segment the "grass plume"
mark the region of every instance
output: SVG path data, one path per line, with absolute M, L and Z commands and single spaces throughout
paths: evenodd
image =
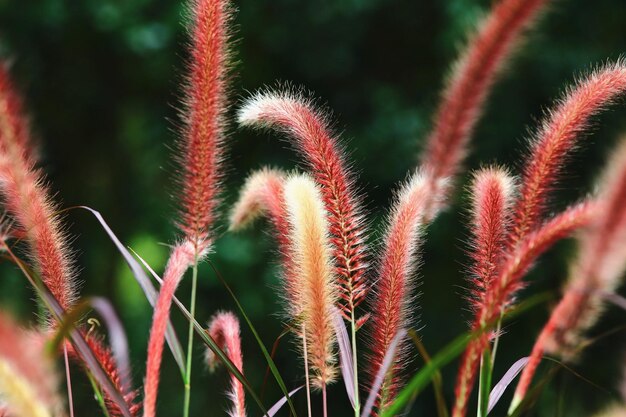
M 219 312 L 213 316 L 209 323 L 208 328 L 209 335 L 226 353 L 228 357 L 243 375 L 243 357 L 241 349 L 240 328 L 239 321 L 235 315 L 229 312 Z M 228 394 L 233 404 L 228 413 L 230 417 L 246 417 L 245 404 L 245 397 L 244 388 L 240 381 L 233 375 L 231 375 L 231 387 Z M 207 348 L 205 358 L 209 367 L 212 371 L 218 364 L 218 360 L 212 350 Z
M 286 208 L 289 221 L 289 233 L 291 249 L 292 264 L 295 269 L 296 284 L 293 289 L 295 293 L 286 295 L 289 302 L 288 311 L 295 320 L 304 324 L 306 331 L 305 337 L 309 368 L 314 386 L 322 389 L 336 378 L 336 360 L 334 351 L 336 340 L 333 323 L 332 309 L 337 300 L 337 290 L 335 284 L 335 274 L 332 262 L 332 248 L 330 244 L 329 226 L 320 190 L 310 177 L 303 175 L 289 177 L 285 184 L 285 196 Z

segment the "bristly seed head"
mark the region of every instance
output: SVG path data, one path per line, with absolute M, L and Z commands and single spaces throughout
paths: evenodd
M 239 320 L 232 312 L 219 312 L 213 316 L 208 325 L 208 331 L 210 336 L 225 353 L 238 370 L 243 374 L 243 357 L 241 349 L 240 330 Z M 229 412 L 230 417 L 246 417 L 245 404 L 245 394 L 243 384 L 233 375 L 231 375 L 231 387 L 229 392 L 229 396 L 233 402 L 233 406 Z M 219 364 L 217 357 L 212 350 L 207 348 L 205 358 L 210 370 L 213 371 Z
M 364 272 L 366 265 L 366 235 L 363 223 L 363 211 L 360 199 L 355 191 L 354 176 L 350 171 L 338 136 L 334 135 L 330 126 L 329 117 L 314 106 L 311 100 L 303 98 L 301 94 L 288 92 L 270 92 L 260 93 L 246 101 L 238 113 L 238 120 L 241 125 L 265 128 L 275 128 L 292 137 L 294 146 L 306 161 L 315 180 L 320 186 L 324 202 L 329 218 L 329 225 L 340 292 L 341 301 L 339 306 L 344 316 L 349 319 L 357 306 L 363 301 L 368 289 Z
M 291 264 L 294 269 L 294 293 L 285 295 L 289 301 L 287 308 L 293 320 L 304 323 L 306 329 L 305 340 L 308 357 L 308 365 L 313 376 L 313 386 L 320 388 L 334 381 L 336 374 L 335 354 L 334 352 L 336 339 L 333 322 L 332 310 L 337 300 L 336 278 L 332 262 L 332 248 L 330 244 L 329 227 L 324 206 L 319 188 L 311 178 L 305 175 L 297 175 L 289 178 L 285 184 L 285 198 L 289 227 L 290 253 L 292 260 Z
M 216 215 L 220 187 L 223 146 L 226 125 L 225 116 L 227 101 L 226 94 L 229 63 L 229 23 L 231 16 L 231 6 L 229 0 L 190 0 L 191 25 L 190 30 L 191 42 L 190 49 L 189 70 L 185 92 L 183 118 L 184 126 L 180 143 L 180 153 L 177 157 L 181 172 L 179 197 L 181 208 L 181 218 L 178 225 L 184 234 L 185 239 L 199 245 L 204 241 L 209 239 Z

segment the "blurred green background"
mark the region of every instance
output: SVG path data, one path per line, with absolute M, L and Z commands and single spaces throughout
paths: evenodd
M 172 199 L 174 168 L 170 151 L 176 137 L 181 80 L 184 74 L 186 32 L 183 25 L 184 4 L 177 0 L 46 0 L 28 1 L 0 0 L 0 54 L 13 62 L 13 75 L 23 92 L 42 151 L 42 167 L 63 206 L 87 205 L 100 211 L 121 239 L 161 272 L 175 231 L 172 225 L 177 204 Z M 232 92 L 233 109 L 254 90 L 286 80 L 309 89 L 335 112 L 336 130 L 341 131 L 367 202 L 375 245 L 394 188 L 415 165 L 421 144 L 429 129 L 442 83 L 468 32 L 491 5 L 489 0 L 236 0 L 236 66 Z M 543 17 L 498 84 L 475 135 L 467 171 L 489 163 L 507 164 L 518 173 L 525 147 L 524 139 L 552 101 L 577 75 L 626 51 L 626 3 L 622 0 L 558 0 Z M 420 275 L 420 296 L 415 308 L 424 344 L 432 354 L 465 329 L 471 316 L 464 299 L 467 284 L 464 278 L 468 229 L 463 176 L 453 207 L 430 227 Z M 84 212 L 71 211 L 66 218 L 79 265 L 82 294 L 105 296 L 113 302 L 123 321 L 130 340 L 136 386 L 142 381 L 151 310 L 116 250 L 92 217 Z M 231 286 L 269 347 L 282 331 L 277 258 L 266 224 L 240 234 L 222 233 L 211 259 Z M 531 416 L 588 415 L 618 397 L 617 390 L 625 363 L 622 352 L 625 340 L 623 332 L 603 339 L 585 352 L 575 369 L 597 387 L 563 370 L 545 390 Z M 223 213 L 227 213 L 247 173 L 266 164 L 292 169 L 300 161 L 276 136 L 231 128 Z M 603 114 L 576 158 L 554 202 L 555 211 L 587 193 L 612 144 L 626 129 L 624 109 Z M 550 306 L 543 305 L 505 328 L 494 377 L 499 378 L 517 358 L 527 355 Z M 226 374 L 209 375 L 202 363 L 202 349 L 197 343 L 193 381 L 192 416 L 218 416 L 226 407 Z M 529 278 L 532 283 L 523 295 L 548 290 L 556 294 L 567 273 L 567 261 L 575 248 L 572 242 L 563 242 L 544 256 Z M 1 265 L 0 306 L 33 321 L 33 293 L 11 265 Z M 206 264 L 200 272 L 198 319 L 204 322 L 219 309 L 236 309 L 232 301 Z M 159 402 L 161 416 L 181 415 L 183 387 L 177 369 L 166 352 Z M 246 376 L 260 392 L 266 363 L 245 324 L 242 333 Z M 301 366 L 288 337 L 280 345 L 275 359 L 290 388 L 301 383 Z M 77 415 L 96 415 L 87 380 L 75 373 Z M 342 383 L 330 388 L 331 416 L 350 416 Z M 419 397 L 410 415 L 435 415 L 430 388 Z M 594 335 L 623 324 L 626 314 L 611 308 Z M 455 365 L 445 368 L 447 399 L 453 399 Z M 271 377 L 264 394 L 265 403 L 270 406 L 280 395 Z M 187 330 L 178 312 L 172 315 L 183 341 Z M 180 299 L 188 300 L 189 281 L 184 282 L 178 292 Z M 409 374 L 424 364 L 418 357 L 408 367 Z M 249 415 L 261 415 L 254 403 L 249 400 Z M 304 410 L 304 394 L 295 401 Z

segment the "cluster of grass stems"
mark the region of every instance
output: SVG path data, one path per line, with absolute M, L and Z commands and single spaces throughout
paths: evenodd
M 237 304 L 238 312 L 217 311 L 206 327 L 196 322 L 195 311 L 198 265 L 210 257 L 216 234 L 215 224 L 223 210 L 220 199 L 226 144 L 235 135 L 228 126 L 231 27 L 235 10 L 228 0 L 189 0 L 189 55 L 181 117 L 183 123 L 174 157 L 179 168 L 177 179 L 177 231 L 162 276 L 119 241 L 100 213 L 88 207 L 72 207 L 92 214 L 121 253 L 154 310 L 142 389 L 132 381 L 125 333 L 109 301 L 101 298 L 80 298 L 76 289 L 77 271 L 63 226 L 63 215 L 40 169 L 21 100 L 10 78 L 7 63 L 0 66 L 0 192 L 5 213 L 0 230 L 0 245 L 6 259 L 15 264 L 35 291 L 43 313 L 39 327 L 25 329 L 4 313 L 0 315 L 0 416 L 74 416 L 69 368 L 80 366 L 91 382 L 103 416 L 154 417 L 157 413 L 160 369 L 165 345 L 179 368 L 185 393 L 180 415 L 189 416 L 194 345 L 199 341 L 206 346 L 205 364 L 211 369 L 223 364 L 230 373 L 228 415 L 236 417 L 260 413 L 272 417 L 283 407 L 295 415 L 312 415 L 312 402 L 321 399 L 323 417 L 328 415 L 327 387 L 342 379 L 355 417 L 390 416 L 406 412 L 418 394 L 432 382 L 436 390 L 438 417 L 465 417 L 473 392 L 477 395 L 476 416 L 485 417 L 521 372 L 507 415 L 518 416 L 530 407 L 546 377 L 533 386 L 534 375 L 545 353 L 571 363 L 585 344 L 585 332 L 598 320 L 607 302 L 626 304 L 615 292 L 626 269 L 626 141 L 618 145 L 592 193 L 558 213 L 550 212 L 551 197 L 573 152 L 580 146 L 592 117 L 620 97 L 626 89 L 626 62 L 621 60 L 599 66 L 569 86 L 530 135 L 518 175 L 504 166 L 486 166 L 471 174 L 467 278 L 467 301 L 474 315 L 468 330 L 431 358 L 413 329 L 420 249 L 429 226 L 449 204 L 482 109 L 497 78 L 526 33 L 549 5 L 549 0 L 498 0 L 471 37 L 449 76 L 419 163 L 395 192 L 379 245 L 372 245 L 364 200 L 339 136 L 331 129 L 332 117 L 299 88 L 264 89 L 237 106 L 237 125 L 281 132 L 304 161 L 301 169 L 288 172 L 264 167 L 249 175 L 230 214 L 228 234 L 240 231 L 260 217 L 266 217 L 274 232 L 281 268 L 281 296 L 285 299 L 284 324 L 293 337 L 303 371 L 301 386 L 288 387 L 247 315 L 226 283 L 217 273 Z M 563 292 L 528 356 L 516 362 L 496 385 L 492 379 L 502 324 L 546 299 L 541 295 L 520 301 L 516 298 L 532 265 L 552 244 L 575 233 L 578 245 Z M 244 375 L 240 317 L 253 336 L 284 396 L 267 408 Z M 460 356 L 454 399 L 450 411 L 443 393 L 440 369 Z M 169 319 L 172 306 L 181 311 L 188 323 L 185 349 Z M 193 282 L 189 303 L 180 302 L 174 293 L 187 272 Z M 94 310 L 106 324 L 107 338 L 83 318 Z M 408 376 L 404 365 L 420 352 L 425 364 L 417 373 Z M 65 363 L 66 399 L 62 392 L 56 361 Z M 307 411 L 295 409 L 292 395 L 307 395 Z M 626 415 L 626 406 L 615 405 L 606 415 Z

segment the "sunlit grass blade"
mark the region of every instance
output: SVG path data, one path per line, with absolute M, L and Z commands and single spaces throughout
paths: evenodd
M 99 212 L 86 206 L 71 207 L 78 208 L 86 210 L 93 214 L 96 218 L 118 250 L 131 270 L 134 277 L 140 286 L 151 306 L 154 307 L 158 296 L 158 293 L 147 276 L 142 268 L 129 252 L 122 244 Z M 181 373 L 184 377 L 186 359 L 180 342 L 170 321 L 168 320 L 166 335 L 166 340 Z
M 443 378 L 440 371 L 438 369 L 434 374 L 432 378 L 433 385 L 436 403 L 437 403 L 437 409 L 438 417 L 449 417 L 449 412 L 445 401 L 445 397 L 443 389 Z M 418 350 L 419 353 L 422 357 L 425 364 L 429 363 L 432 359 L 416 332 L 413 329 L 408 332 L 409 336 Z
M 529 357 L 524 357 L 515 362 L 490 392 L 488 405 L 487 414 L 491 412 L 502 396 L 510 384 L 522 370 L 528 361 Z
M 301 389 L 305 386 L 299 386 L 291 391 L 288 395 L 283 397 L 276 402 L 268 411 L 268 413 L 264 416 L 267 417 L 272 417 L 282 408 L 289 398 L 290 398 Z
M 453 360 L 462 353 L 469 342 L 481 336 L 483 332 L 489 330 L 498 323 L 494 321 L 481 330 L 465 333 L 459 336 L 442 349 L 432 359 L 425 367 L 415 374 L 396 398 L 395 401 L 388 406 L 381 415 L 381 417 L 390 417 L 399 414 L 410 401 L 414 395 L 423 390 L 431 381 L 438 370 Z M 503 322 L 516 317 L 523 313 L 552 298 L 551 294 L 544 293 L 531 297 L 525 301 L 517 305 L 503 316 Z
M 356 410 L 356 398 L 354 389 L 355 385 L 355 379 L 354 369 L 352 365 L 352 349 L 350 343 L 350 339 L 340 311 L 335 306 L 333 309 L 333 322 L 335 329 L 340 355 L 340 367 L 347 394 L 353 409 Z
M 78 330 L 72 329 L 69 333 L 70 340 L 76 351 L 83 361 L 93 377 L 108 395 L 111 400 L 118 406 L 120 411 L 124 417 L 133 417 L 123 396 L 115 387 L 101 367 L 87 343 Z M 37 293 L 44 305 L 52 315 L 54 319 L 60 322 L 65 315 L 65 311 L 54 297 L 40 278 L 30 272 L 28 268 L 13 252 L 6 244 L 4 248 L 29 281 Z

